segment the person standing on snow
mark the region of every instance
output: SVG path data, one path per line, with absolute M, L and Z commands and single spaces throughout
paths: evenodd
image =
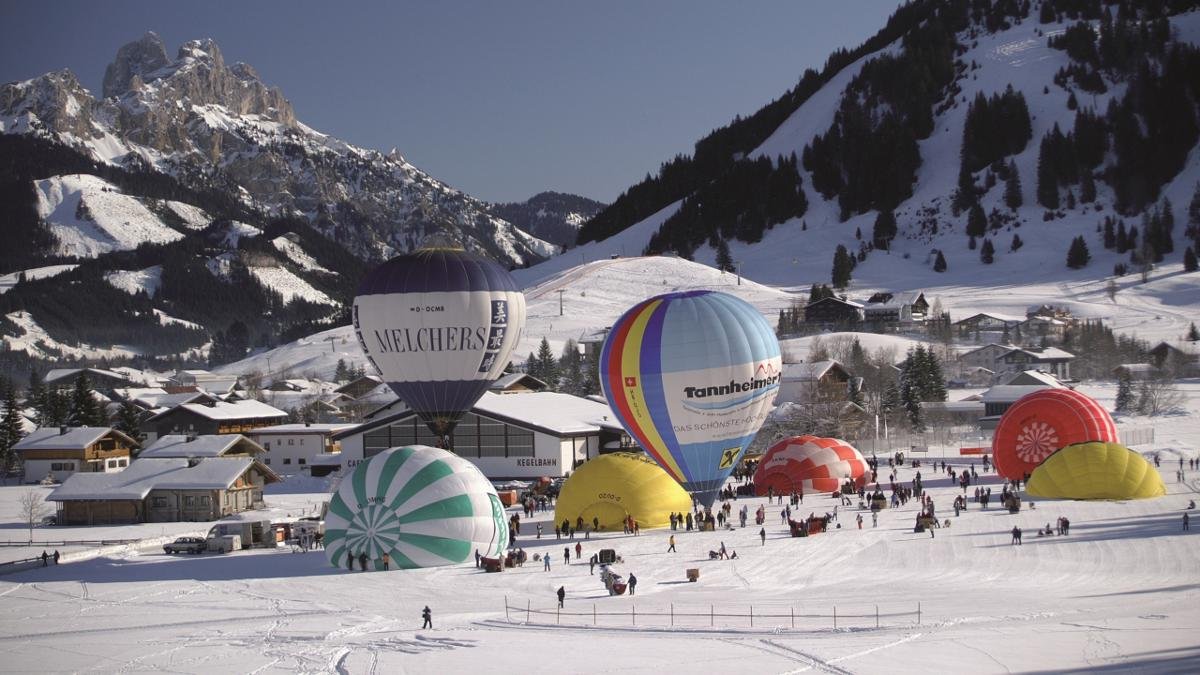
M 861 530 L 862 528 L 863 519 L 861 514 L 859 514 L 856 519 L 857 525 L 857 529 Z
M 582 548 L 581 543 L 577 542 L 575 546 L 575 557 L 577 560 L 581 559 L 581 550 Z
M 675 539 L 672 534 L 669 539 L 669 547 L 666 552 L 676 552 L 676 546 Z
M 563 607 L 565 596 L 565 587 L 561 586 L 557 591 L 558 607 L 561 608 Z
M 544 565 L 544 571 L 550 571 L 551 567 L 550 554 L 543 555 Z
M 427 628 L 431 629 L 433 628 L 431 619 L 432 615 L 431 609 L 426 605 L 422 611 L 422 615 L 424 622 L 422 628 Z
M 593 554 L 589 560 L 589 573 L 594 576 L 594 567 L 598 562 L 598 558 L 597 554 Z
M 636 576 L 630 573 L 628 581 L 628 588 L 631 596 L 635 595 L 637 580 Z
M 765 547 L 765 539 L 766 535 L 765 532 L 765 528 L 760 528 L 760 533 L 759 533 L 761 541 L 761 545 Z

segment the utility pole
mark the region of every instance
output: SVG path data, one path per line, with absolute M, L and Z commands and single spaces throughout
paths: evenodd
M 741 284 L 741 278 L 740 269 L 742 265 L 742 261 L 736 261 L 735 264 L 737 276 L 737 285 L 740 286 Z
M 560 312 L 559 316 L 563 316 L 563 295 L 566 291 L 563 289 L 559 289 L 555 292 L 557 292 L 559 296 Z
M 334 336 L 329 336 L 323 339 L 329 342 L 331 347 L 331 353 L 335 353 L 336 351 L 335 343 L 337 338 Z

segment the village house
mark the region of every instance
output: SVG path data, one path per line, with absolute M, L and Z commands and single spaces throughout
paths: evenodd
M 214 435 L 245 432 L 254 429 L 280 423 L 288 417 L 286 412 L 255 400 L 241 400 L 234 402 L 224 401 L 182 404 L 159 413 L 142 422 L 142 431 L 148 443 L 168 434 Z
M 827 297 L 804 306 L 804 319 L 806 323 L 830 326 L 847 326 L 861 323 L 863 319 L 863 305 L 856 302 L 834 297 Z
M 538 392 L 507 396 L 486 391 L 479 401 L 458 423 L 452 436 L 453 452 L 471 461 L 490 479 L 521 479 L 565 476 L 585 461 L 602 453 L 636 447 L 605 403 L 555 392 Z M 353 429 L 336 434 L 331 439 L 341 444 L 343 466 L 352 466 L 388 448 L 418 444 L 437 446 L 438 440 L 415 413 L 397 401 L 374 412 L 372 419 Z
M 907 325 L 924 322 L 929 312 L 929 305 L 922 292 L 917 291 L 902 293 L 879 292 L 874 294 L 862 305 L 864 321 L 876 326 L 891 325 Z
M 128 467 L 134 450 L 139 447 L 137 441 L 118 430 L 108 427 L 70 427 L 63 426 L 36 429 L 16 443 L 12 449 L 21 459 L 25 480 L 29 482 L 37 482 L 49 477 L 54 480 L 61 480 L 75 473 L 94 473 L 119 472 Z
M 980 429 L 993 430 L 1006 410 L 1022 397 L 1030 393 L 1050 388 L 1069 388 L 1051 375 L 1037 371 L 1024 371 L 1014 375 L 1003 383 L 992 387 L 981 394 L 980 398 L 984 405 L 984 416 L 979 419 Z
M 1048 373 L 1060 380 L 1067 381 L 1071 379 L 1070 370 L 1071 361 L 1075 359 L 1074 355 L 1061 349 L 1051 347 L 1039 350 L 1027 349 L 1013 349 L 999 357 L 996 367 L 992 369 L 998 372 L 1010 372 L 1015 373 L 1030 370 L 1040 370 Z
M 506 394 L 527 393 L 543 391 L 549 386 L 540 379 L 526 373 L 509 373 L 501 376 L 490 385 L 488 390 L 500 394 Z
M 853 375 L 835 359 L 810 363 L 783 364 L 776 404 L 791 403 L 803 404 L 815 402 L 819 399 L 833 398 L 839 400 L 848 400 L 850 392 L 849 388 Z
M 387 387 L 380 376 L 374 375 L 365 375 L 357 377 L 334 389 L 335 393 L 344 395 L 352 399 L 356 399 L 360 398 L 382 386 Z
M 340 445 L 332 439 L 335 434 L 355 428 L 357 424 L 341 423 L 296 423 L 294 424 L 281 424 L 263 427 L 247 432 L 248 436 L 258 443 L 266 451 L 262 458 L 263 462 L 279 473 L 287 474 L 307 471 L 309 466 L 319 455 L 340 453 Z
M 43 384 L 48 387 L 68 387 L 73 385 L 80 374 L 84 374 L 93 389 L 107 392 L 115 389 L 132 386 L 134 383 L 124 374 L 109 370 L 94 368 L 69 368 L 65 369 L 53 369 L 47 372 L 43 380 Z
M 966 339 L 978 336 L 985 339 L 1010 333 L 1023 321 L 1017 318 L 985 313 L 978 313 L 952 323 L 956 335 L 960 338 Z
M 1171 370 L 1182 376 L 1200 376 L 1200 342 L 1181 341 L 1173 343 L 1163 342 L 1159 343 L 1149 350 L 1151 363 L 1157 367 Z
M 210 457 L 206 458 L 174 458 L 138 459 L 122 472 L 109 474 L 75 474 L 48 495 L 47 501 L 58 502 L 58 523 L 65 525 L 99 525 L 149 522 L 210 521 L 247 510 L 263 507 L 263 486 L 281 480 L 271 469 L 251 457 Z

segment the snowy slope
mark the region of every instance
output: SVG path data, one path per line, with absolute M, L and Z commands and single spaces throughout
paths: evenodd
M 53 359 L 60 355 L 70 357 L 88 359 L 127 358 L 139 355 L 136 351 L 119 347 L 109 348 L 94 347 L 86 344 L 76 347 L 56 341 L 38 324 L 30 313 L 22 311 L 5 314 L 6 318 L 16 324 L 23 333 L 18 336 L 1 336 L 0 343 L 4 349 L 27 352 L 30 356 Z
M 0 275 L 0 295 L 11 289 L 18 281 L 21 275 L 24 274 L 27 280 L 31 280 L 47 278 L 75 269 L 79 265 L 75 264 L 65 264 L 61 265 L 53 265 L 23 270 L 2 275 Z
M 186 227 L 191 230 L 199 230 L 211 224 L 212 218 L 207 212 L 200 208 L 183 202 L 171 200 L 165 202 L 168 208 L 183 220 Z
M 287 257 L 287 259 L 306 271 L 314 271 L 329 274 L 335 274 L 335 273 L 323 267 L 297 243 L 286 236 L 279 236 L 272 240 L 272 245 Z
M 263 286 L 280 293 L 286 303 L 301 299 L 316 303 L 333 305 L 337 304 L 328 295 L 316 289 L 306 281 L 289 270 L 281 266 L 268 267 L 264 266 L 251 266 L 247 268 L 251 275 Z
M 93 257 L 110 251 L 131 250 L 143 243 L 165 243 L 181 239 L 183 235 L 167 226 L 139 200 L 123 194 L 117 187 L 95 176 L 84 174 L 51 177 L 36 182 L 38 214 L 58 240 L 57 254 L 68 256 Z
M 105 280 L 116 288 L 132 295 L 143 290 L 152 299 L 156 294 L 161 285 L 162 265 L 156 265 L 142 270 L 119 270 L 106 273 Z
M 1099 211 L 1079 208 L 1049 224 L 1041 222 L 1043 209 L 1035 204 L 1037 148 L 1041 137 L 1057 123 L 1065 133 L 1073 128 L 1074 112 L 1066 108 L 1067 93 L 1052 82 L 1056 72 L 1069 62 L 1065 52 L 1046 47 L 1047 36 L 1034 34 L 1036 29 L 1051 35 L 1062 31 L 1067 24 L 1041 25 L 1029 20 L 999 33 L 961 40 L 969 47 L 959 60 L 981 65 L 960 81 L 959 104 L 936 117 L 936 132 L 920 144 L 922 160 L 914 195 L 896 210 L 900 233 L 891 251 L 875 251 L 855 268 L 848 292 L 852 299 L 864 299 L 876 291 L 922 290 L 940 298 L 955 321 L 979 310 L 1023 315 L 1026 305 L 1045 303 L 1067 304 L 1083 317 L 1111 318 L 1117 331 L 1135 331 L 1145 339 L 1177 338 L 1189 319 L 1200 316 L 1200 275 L 1182 273 L 1178 230 L 1176 250 L 1144 286 L 1132 274 L 1116 281 L 1122 289 L 1113 303 L 1102 292 L 1115 263 L 1128 261 L 1128 256 L 1103 249 L 1096 225 L 1112 211 L 1112 192 L 1097 181 Z M 978 251 L 968 250 L 964 214 L 954 218 L 949 207 L 956 184 L 966 104 L 979 92 L 989 95 L 1003 91 L 1010 84 L 1025 95 L 1033 122 L 1033 137 L 1024 151 L 1013 158 L 1021 175 L 1025 205 L 1017 213 L 1021 226 L 990 235 L 996 248 L 995 264 L 981 264 Z M 856 228 L 869 237 L 876 215 L 873 211 L 840 223 L 838 204 L 813 191 L 811 175 L 801 168 L 809 207 L 805 215 L 769 229 L 758 244 L 729 241 L 731 255 L 750 279 L 786 288 L 805 289 L 813 283 L 829 283 L 833 250 L 840 244 L 857 251 Z M 864 62 L 896 47 L 890 46 L 847 67 L 784 122 L 751 156 L 799 154 L 812 137 L 827 130 L 845 87 Z M 611 238 L 577 247 L 551 260 L 514 273 L 525 283 L 546 279 L 585 262 L 616 254 L 635 255 L 679 205 L 673 204 Z M 1185 208 L 1200 177 L 1200 151 L 1194 149 L 1181 173 L 1162 193 L 1173 201 L 1177 223 L 1186 220 Z M 1069 270 L 1064 264 L 1069 241 L 1083 234 L 1093 259 L 1083 270 Z M 1177 40 L 1200 42 L 1200 11 L 1171 18 Z M 1124 93 L 1124 84 L 1114 83 L 1104 95 L 1084 95 L 1079 103 L 1103 111 L 1109 100 Z M 928 211 L 936 211 L 940 232 L 936 237 L 920 236 L 918 221 Z M 986 212 L 1001 203 L 1003 182 L 980 199 Z M 940 274 L 931 270 L 935 251 L 943 250 L 950 269 Z M 696 261 L 713 265 L 716 252 L 704 245 L 695 252 Z M 1019 233 L 1025 245 L 1017 253 L 1009 250 L 1013 235 Z
M 940 448 L 921 467 L 929 495 L 952 527 L 914 534 L 915 502 L 882 512 L 875 527 L 868 512 L 859 530 L 853 508 L 842 507 L 836 528 L 806 539 L 788 537 L 776 504 L 766 508 L 765 545 L 760 545 L 758 525 L 713 533 L 677 532 L 677 553 L 666 553 L 668 532 L 643 530 L 638 537 L 609 532 L 567 542 L 550 537 L 552 513 L 523 518 L 518 544 L 531 554 L 553 554 L 549 572 L 539 562 L 489 575 L 468 563 L 444 568 L 364 573 L 331 568 L 321 551 L 293 555 L 285 548 L 203 556 L 166 556 L 156 547 L 0 576 L 0 635 L 21 646 L 6 661 L 15 671 L 88 669 L 210 672 L 216 662 L 249 672 L 474 672 L 481 663 L 512 663 L 523 673 L 563 675 L 598 671 L 658 675 L 666 668 L 737 673 L 921 673 L 1096 672 L 1191 673 L 1200 655 L 1194 632 L 1200 620 L 1195 571 L 1200 562 L 1200 531 L 1181 532 L 1182 510 L 1200 489 L 1195 471 L 1181 484 L 1173 478 L 1178 459 L 1198 457 L 1200 381 L 1186 383 L 1191 403 L 1185 414 L 1159 419 L 1159 443 L 1137 450 L 1161 456 L 1167 496 L 1131 502 L 1041 501 L 1015 515 L 973 503 L 958 517 L 949 505 L 960 491 L 930 467 Z M 637 594 L 609 597 L 585 561 L 564 562 L 562 548 L 580 543 L 584 561 L 602 548 L 614 548 L 623 560 L 614 571 L 638 576 Z M 323 494 L 288 494 L 288 483 L 265 495 L 269 506 L 295 513 L 314 508 Z M 17 531 L 15 499 L 26 488 L 0 487 L 0 522 Z M 837 502 L 826 495 L 806 495 L 799 514 L 832 512 Z M 1033 532 L 1063 515 L 1072 521 L 1069 536 L 1037 537 Z M 158 536 L 160 527 L 103 528 L 103 537 Z M 998 494 L 1002 485 L 995 475 L 979 470 L 980 484 Z M 707 559 L 722 543 L 739 555 L 735 561 Z M 419 630 L 422 607 L 432 608 L 434 629 Z M 1023 546 L 1010 546 L 1012 526 L 1024 528 Z M 1113 390 L 1084 389 L 1110 405 Z M 765 499 L 733 501 L 753 512 Z M 916 473 L 906 465 L 897 478 L 907 485 Z M 563 610 L 556 612 L 555 590 L 567 592 Z M 684 581 L 688 567 L 701 570 L 697 583 Z M 35 539 L 68 536 L 39 528 Z M 548 533 L 539 540 L 531 531 L 537 523 Z M 63 634 L 71 635 L 71 649 L 62 649 Z M 167 524 L 168 532 L 183 532 L 182 524 Z M 946 457 L 961 470 L 962 458 Z

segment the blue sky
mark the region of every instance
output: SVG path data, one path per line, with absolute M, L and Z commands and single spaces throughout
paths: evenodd
M 897 1 L 808 0 L 793 2 L 666 1 L 658 2 L 446 2 L 346 3 L 322 2 L 86 2 L 6 3 L 0 28 L 0 82 L 24 79 L 68 67 L 97 95 L 105 68 L 121 45 L 152 29 L 164 39 L 172 56 L 184 40 L 209 37 L 217 40 L 228 63 L 243 61 L 255 67 L 265 82 L 281 88 L 305 124 L 351 142 L 385 151 L 395 147 L 420 169 L 475 196 L 492 201 L 521 200 L 548 188 L 608 201 L 676 153 L 690 152 L 695 140 L 739 114 L 749 114 L 794 85 L 806 67 L 820 68 L 832 49 L 855 46 L 882 27 Z

